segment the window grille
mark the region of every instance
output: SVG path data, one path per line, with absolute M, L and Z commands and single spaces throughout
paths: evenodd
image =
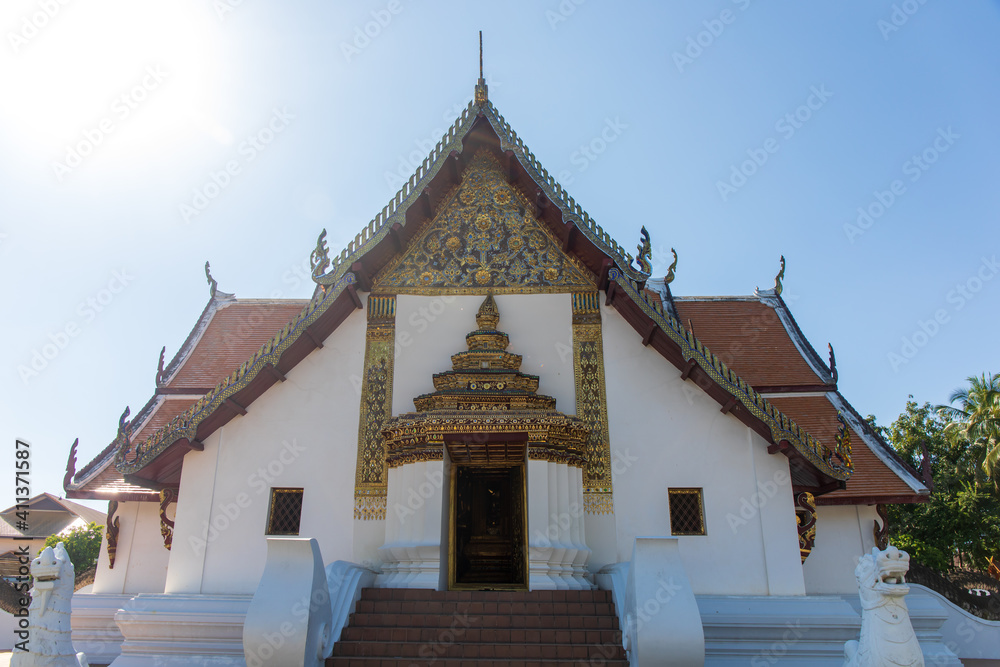
M 672 535 L 706 535 L 706 530 L 703 506 L 702 488 L 670 488 L 668 492 L 671 529 Z
M 299 535 L 303 493 L 303 489 L 284 489 L 272 488 L 270 508 L 268 518 L 267 535 Z

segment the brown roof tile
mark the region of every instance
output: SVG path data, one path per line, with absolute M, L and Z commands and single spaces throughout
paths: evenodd
M 273 336 L 308 304 L 308 300 L 244 300 L 225 305 L 215 312 L 210 323 L 193 351 L 167 385 L 172 389 L 187 388 L 208 389 L 212 388 L 243 363 L 268 339 Z
M 916 498 L 917 494 L 873 452 L 859 434 L 851 429 L 852 456 L 855 471 L 847 482 L 847 488 L 824 495 L 823 500 L 854 498 L 866 498 L 912 496 Z M 775 397 L 767 399 L 784 413 L 794 419 L 796 423 L 822 442 L 833 445 L 840 426 L 837 416 L 837 409 L 826 396 L 800 396 L 796 397 Z
M 695 335 L 730 367 L 754 387 L 819 385 L 825 383 L 805 361 L 786 331 L 774 309 L 758 301 L 736 300 L 718 300 L 692 301 L 675 298 L 675 304 L 682 323 L 687 327 L 689 319 L 693 325 Z

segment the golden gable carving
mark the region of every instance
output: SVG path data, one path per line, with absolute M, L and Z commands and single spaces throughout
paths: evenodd
M 462 183 L 450 193 L 435 216 L 409 245 L 405 252 L 385 267 L 374 280 L 373 293 L 412 294 L 481 294 L 491 291 L 495 293 L 561 293 L 596 288 L 595 278 L 578 260 L 563 252 L 559 241 L 546 226 L 534 217 L 533 208 L 515 188 L 510 186 L 496 157 L 486 148 L 477 151 L 463 176 Z

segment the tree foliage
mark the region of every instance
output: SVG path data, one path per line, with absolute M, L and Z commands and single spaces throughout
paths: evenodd
M 67 553 L 74 567 L 75 573 L 79 574 L 95 564 L 99 556 L 102 539 L 103 527 L 92 522 L 87 525 L 78 527 L 66 533 L 62 533 L 49 536 L 46 540 L 43 547 L 53 547 L 60 542 L 64 542 Z
M 934 487 L 929 502 L 889 506 L 887 510 L 893 544 L 909 552 L 916 561 L 941 571 L 954 569 L 956 558 L 961 565 L 985 571 L 988 567 L 988 558 L 1000 555 L 1000 494 L 983 472 L 983 445 L 966 437 L 963 429 L 955 426 L 954 413 L 947 413 L 926 403 L 920 405 L 909 399 L 904 411 L 890 427 L 878 427 L 870 416 L 871 423 L 915 469 L 920 469 L 925 446 L 929 457 Z

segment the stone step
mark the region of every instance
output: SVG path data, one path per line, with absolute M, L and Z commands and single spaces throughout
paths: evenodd
M 493 614 L 476 617 L 475 625 L 484 628 L 528 628 L 551 629 L 604 630 L 618 630 L 618 620 L 616 615 L 597 615 L 575 616 L 567 614 L 547 615 L 512 615 Z M 468 621 L 464 614 L 393 614 L 389 613 L 361 614 L 351 614 L 350 625 L 354 627 L 454 628 L 465 625 Z
M 599 660 L 625 660 L 624 650 L 619 646 L 576 644 L 485 643 L 461 643 L 461 637 L 451 641 L 437 641 L 429 643 L 409 642 L 338 642 L 334 649 L 334 657 L 431 659 L 438 658 L 475 660 L 482 659 L 564 660 L 582 661 Z
M 613 613 L 613 604 L 609 602 L 573 602 L 551 601 L 510 602 L 492 601 L 450 601 L 428 600 L 421 601 L 369 600 L 362 599 L 357 602 L 355 613 L 362 614 L 466 614 L 475 616 L 495 614 L 510 615 L 551 615 L 568 614 L 576 616 L 608 615 Z
M 622 633 L 618 630 L 563 630 L 532 628 L 523 628 L 509 629 L 471 627 L 463 629 L 461 636 L 462 641 L 468 643 L 487 642 L 491 643 L 513 641 L 531 644 L 557 644 L 561 643 L 598 644 L 622 644 Z M 340 637 L 340 641 L 361 642 L 432 642 L 441 640 L 443 634 L 452 630 L 439 628 L 413 628 L 361 627 L 347 626 Z
M 581 667 L 580 661 L 571 659 L 532 660 L 520 659 L 488 659 L 434 658 L 415 660 L 408 658 L 381 658 L 371 657 L 365 658 L 340 656 L 326 659 L 326 667 Z M 628 667 L 628 661 L 624 659 L 596 658 L 583 664 L 584 666 L 597 665 L 612 667 Z
M 439 641 L 443 638 L 458 637 L 465 643 L 485 643 L 514 642 L 534 644 L 559 644 L 563 643 L 584 644 L 621 644 L 621 632 L 617 630 L 583 630 L 528 628 L 483 628 L 473 625 L 467 628 L 458 626 L 453 630 L 446 628 L 358 627 L 350 626 L 345 628 L 341 636 L 341 642 L 405 642 L 428 643 Z
M 544 667 L 592 665 L 628 667 L 618 620 L 610 592 L 596 590 L 530 591 L 440 591 L 413 589 L 364 589 L 349 622 L 326 665 L 340 667 Z
M 525 602 L 612 602 L 610 591 L 600 590 L 547 590 L 525 591 L 440 591 L 423 589 L 365 588 L 362 592 L 362 600 L 434 601 Z

